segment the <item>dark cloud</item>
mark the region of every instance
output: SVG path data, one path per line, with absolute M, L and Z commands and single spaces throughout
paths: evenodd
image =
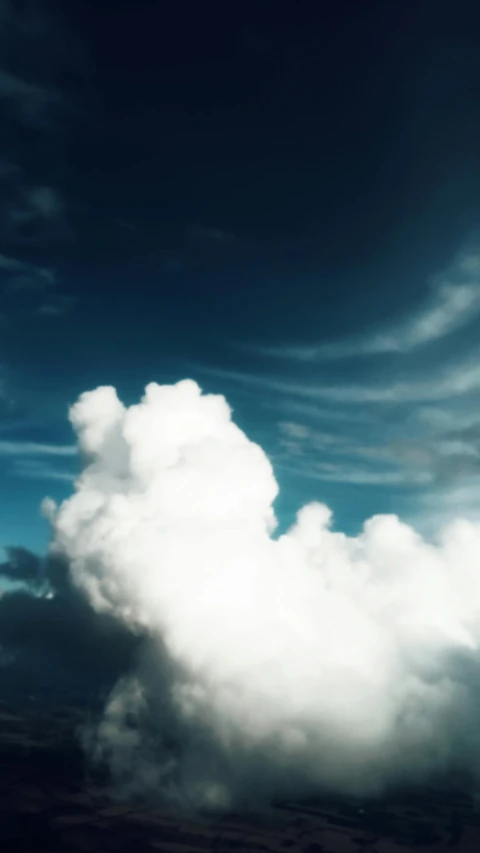
M 43 559 L 38 556 L 27 549 L 23 547 L 8 546 L 5 550 L 7 555 L 7 560 L 0 564 L 0 575 L 8 578 L 12 580 L 30 583 L 38 583 L 41 579 L 43 568 Z
M 6 561 L 0 565 L 0 576 L 24 584 L 25 588 L 7 592 L 0 597 L 0 648 L 1 652 L 0 683 L 4 695 L 14 694 L 27 700 L 27 694 L 41 693 L 53 703 L 58 700 L 60 694 L 76 690 L 85 698 L 111 686 L 129 667 L 140 641 L 111 616 L 95 613 L 70 582 L 67 567 L 62 561 L 51 557 L 42 558 L 22 547 L 8 547 Z

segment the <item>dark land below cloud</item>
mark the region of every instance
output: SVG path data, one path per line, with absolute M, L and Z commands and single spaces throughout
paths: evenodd
M 88 707 L 59 703 L 53 708 L 44 695 L 30 696 L 27 705 L 12 693 L 9 702 L 0 704 L 0 849 L 8 853 L 84 851 L 88 853 L 140 853 L 159 851 L 174 853 L 214 850 L 224 853 L 267 853 L 287 850 L 293 853 L 394 853 L 407 850 L 437 853 L 452 848 L 461 853 L 476 853 L 480 847 L 480 811 L 458 779 L 441 780 L 436 788 L 415 790 L 373 801 L 360 801 L 328 797 L 312 800 L 275 802 L 269 807 L 243 813 L 181 814 L 163 805 L 161 801 L 117 801 L 110 796 L 107 779 L 87 766 L 79 744 L 78 731 L 89 717 Z

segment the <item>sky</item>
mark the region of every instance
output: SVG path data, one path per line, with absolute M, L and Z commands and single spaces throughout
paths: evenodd
M 249 4 L 0 0 L 0 547 L 0 683 L 2 696 L 90 703 L 99 713 L 81 736 L 89 760 L 105 761 L 123 794 L 152 792 L 189 807 L 232 807 L 248 800 L 325 790 L 366 796 L 459 770 L 469 773 L 479 791 L 480 624 L 478 555 L 480 550 L 480 158 L 480 16 L 471 2 L 346 2 Z
M 18 3 L 0 0 L 0 285 L 1 291 L 0 544 L 45 552 L 50 533 L 40 507 L 46 495 L 58 502 L 70 496 L 80 465 L 67 410 L 83 391 L 113 385 L 126 405 L 138 400 L 149 383 L 169 384 L 191 377 L 206 391 L 225 395 L 237 425 L 268 454 L 281 489 L 274 505 L 281 529 L 291 524 L 299 506 L 317 499 L 331 506 L 337 528 L 355 533 L 372 514 L 395 512 L 429 536 L 451 514 L 475 515 L 479 508 L 480 421 L 478 416 L 480 299 L 479 18 L 471 3 L 421 2 L 371 2 L 277 3 L 274 16 L 267 5 L 212 5 L 117 2 L 114 7 L 87 0 Z

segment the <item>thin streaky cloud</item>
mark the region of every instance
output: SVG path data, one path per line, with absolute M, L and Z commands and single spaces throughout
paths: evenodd
M 32 187 L 18 187 L 17 197 L 7 209 L 6 216 L 11 226 L 22 226 L 34 222 L 45 222 L 59 220 L 63 212 L 64 208 L 60 195 L 55 189 L 49 186 L 44 185 Z
M 15 113 L 23 122 L 32 126 L 43 125 L 50 109 L 61 102 L 61 94 L 52 88 L 42 87 L 4 69 L 0 67 L 0 100 L 9 104 Z
M 284 413 L 289 415 L 291 420 L 293 420 L 293 415 L 298 415 L 322 422 L 346 422 L 351 423 L 351 413 L 343 409 L 325 409 L 314 403 L 302 402 L 284 398 L 279 398 L 269 401 L 261 401 L 262 408 L 269 409 L 280 410 Z M 370 412 L 357 412 L 355 418 L 356 423 L 359 422 L 372 425 L 381 423 L 378 417 Z
M 45 289 L 55 284 L 55 275 L 52 270 L 34 265 L 2 254 L 0 254 L 0 270 L 13 275 L 19 274 L 33 277 L 37 283 L 37 286 Z M 17 279 L 15 279 L 12 287 L 15 288 Z M 20 281 L 24 281 L 23 277 Z
M 468 400 L 468 408 L 461 410 L 458 405 L 451 409 L 434 406 L 421 406 L 416 409 L 412 416 L 418 424 L 434 432 L 447 432 L 457 430 L 465 430 L 479 423 L 478 404 L 476 400 Z
M 197 371 L 219 379 L 240 383 L 263 390 L 274 391 L 283 394 L 303 397 L 312 400 L 321 400 L 345 404 L 394 404 L 441 401 L 453 397 L 458 397 L 480 389 L 480 361 L 452 367 L 439 376 L 420 380 L 394 382 L 388 385 L 304 385 L 298 382 L 251 374 L 243 372 L 196 365 Z
M 53 445 L 41 443 L 16 441 L 0 440 L 0 455 L 9 456 L 74 456 L 78 453 L 75 445 Z
M 412 316 L 393 326 L 382 331 L 373 333 L 365 337 L 356 337 L 315 345 L 251 346 L 243 347 L 260 355 L 296 361 L 309 362 L 334 361 L 356 357 L 385 354 L 407 354 L 429 344 L 447 337 L 474 320 L 480 315 L 480 287 L 478 281 L 458 284 L 442 283 L 435 291 L 428 304 Z M 473 265 L 465 262 L 462 268 L 465 274 L 472 275 Z
M 75 481 L 77 475 L 67 472 L 59 471 L 46 464 L 38 463 L 39 464 L 21 462 L 16 464 L 13 470 L 14 475 L 25 479 L 44 480 L 51 480 L 71 483 Z
M 398 471 L 387 471 L 377 472 L 366 469 L 332 465 L 325 464 L 323 468 L 319 465 L 297 466 L 276 459 L 275 466 L 295 475 L 323 482 L 340 483 L 350 485 L 369 486 L 424 486 L 432 483 L 432 476 L 427 472 L 414 472 L 410 473 Z
M 375 443 L 370 445 L 358 442 L 348 434 L 330 433 L 318 430 L 309 425 L 290 421 L 277 423 L 282 437 L 281 441 L 301 445 L 310 452 L 321 451 L 333 455 L 345 457 L 356 457 L 377 462 L 388 462 L 395 461 L 395 450 L 393 446 Z
M 472 482 L 452 488 L 450 484 L 445 488 L 441 489 L 436 482 L 434 489 L 420 492 L 413 508 L 411 507 L 404 513 L 405 521 L 424 535 L 428 536 L 432 541 L 436 541 L 440 530 L 455 519 L 469 520 L 475 523 L 480 523 L 480 507 L 478 498 L 480 485 L 480 477 Z
M 70 295 L 59 295 L 52 298 L 47 302 L 39 306 L 37 313 L 43 316 L 56 317 L 61 317 L 73 310 L 76 304 L 76 298 Z

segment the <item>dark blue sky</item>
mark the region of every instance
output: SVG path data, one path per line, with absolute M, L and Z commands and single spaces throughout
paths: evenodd
M 80 392 L 113 383 L 127 403 L 135 401 L 148 381 L 170 382 L 192 375 L 207 390 L 226 394 L 239 424 L 272 455 L 282 489 L 278 510 L 285 523 L 299 505 L 316 496 L 333 506 L 339 526 L 352 530 L 371 512 L 396 511 L 425 523 L 456 506 L 475 511 L 477 454 L 475 407 L 480 381 L 475 372 L 479 310 L 476 233 L 480 219 L 480 20 L 472 2 L 345 2 L 248 4 L 71 1 L 18 4 L 0 0 L 0 282 L 2 289 L 2 406 L 0 426 L 0 542 L 43 548 L 48 531 L 37 510 L 44 495 L 67 496 L 75 466 L 66 411 Z

